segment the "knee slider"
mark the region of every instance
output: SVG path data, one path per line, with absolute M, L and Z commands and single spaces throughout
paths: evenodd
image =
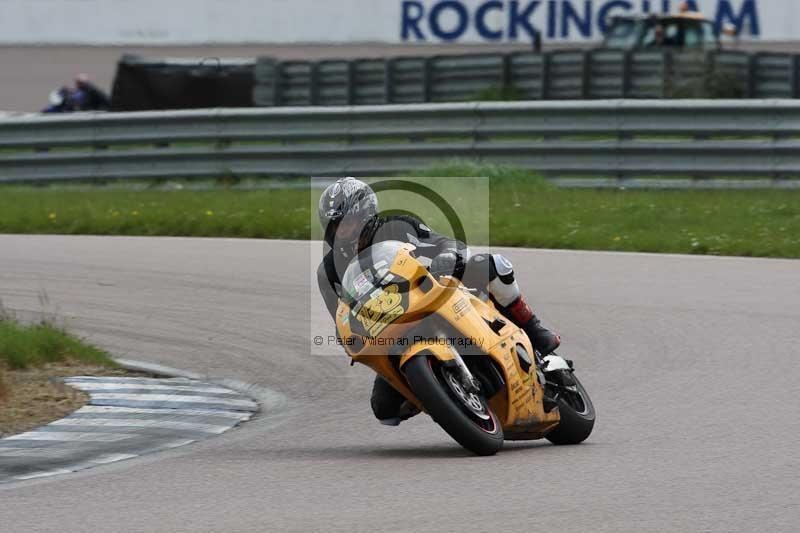
M 493 272 L 492 280 L 498 278 L 505 284 L 510 285 L 514 283 L 515 279 L 513 265 L 507 258 L 499 254 L 495 254 L 491 255 Z
M 500 306 L 506 307 L 510 305 L 520 298 L 521 292 L 514 276 L 513 266 L 509 260 L 502 255 L 496 254 L 491 256 L 492 272 L 491 280 L 488 286 L 488 292 Z

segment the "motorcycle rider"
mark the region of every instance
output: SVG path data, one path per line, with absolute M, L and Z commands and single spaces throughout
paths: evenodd
M 46 108 L 42 110 L 42 113 L 67 113 L 75 111 L 77 106 L 74 97 L 74 91 L 67 87 L 61 87 L 61 88 L 51 93 L 49 97 L 50 104 Z
M 329 312 L 334 320 L 341 291 L 341 276 L 352 259 L 375 243 L 391 240 L 408 242 L 416 246 L 415 256 L 430 260 L 429 270 L 434 274 L 454 275 L 468 287 L 483 289 L 487 292 L 501 314 L 525 331 L 535 348 L 543 355 L 551 354 L 561 344 L 560 336 L 545 328 L 524 299 L 516 280 L 512 264 L 507 258 L 497 254 L 471 254 L 465 243 L 436 233 L 415 217 L 407 215 L 379 216 L 377 195 L 367 184 L 353 177 L 339 179 L 322 193 L 318 207 L 320 223 L 324 231 L 324 258 L 317 271 L 319 288 Z M 373 388 L 371 404 L 375 416 L 385 425 L 396 425 L 416 413 L 403 396 L 381 377 L 377 375 Z
M 75 100 L 80 111 L 106 111 L 110 109 L 111 102 L 107 94 L 93 83 L 91 81 L 88 75 L 84 73 L 79 73 L 75 79 Z

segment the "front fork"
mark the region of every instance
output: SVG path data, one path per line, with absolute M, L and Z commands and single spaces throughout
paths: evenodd
M 457 375 L 459 382 L 464 389 L 471 393 L 477 394 L 481 391 L 480 383 L 472 374 L 459 353 L 451 344 L 443 343 L 447 345 L 438 344 L 434 345 L 423 345 L 413 348 L 402 357 L 400 363 L 400 369 L 412 358 L 424 354 L 436 358 L 442 365 L 457 370 Z
M 453 355 L 454 368 L 458 369 L 458 376 L 461 386 L 468 392 L 475 394 L 479 394 L 481 389 L 479 381 L 474 377 L 458 352 L 453 346 L 448 346 Z

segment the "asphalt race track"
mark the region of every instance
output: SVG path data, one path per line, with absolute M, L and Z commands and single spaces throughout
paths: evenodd
M 509 250 L 524 285 L 547 320 L 559 327 L 565 339 L 563 354 L 573 358 L 600 414 L 594 434 L 585 445 L 559 448 L 545 443 L 511 443 L 495 458 L 475 458 L 465 453 L 427 417 L 420 416 L 394 429 L 373 421 L 368 402 L 372 374 L 364 367 L 350 367 L 345 355 L 309 356 L 311 333 L 328 334 L 331 328 L 310 287 L 312 252 L 307 242 L 28 236 L 0 236 L 0 295 L 5 306 L 22 314 L 41 312 L 40 295 L 46 293 L 46 310 L 58 312 L 72 329 L 122 356 L 250 382 L 282 392 L 289 400 L 286 410 L 266 415 L 220 437 L 183 448 L 59 478 L 6 485 L 0 489 L 0 530 L 11 532 L 206 532 L 434 530 L 439 531 L 795 531 L 800 520 L 797 446 L 800 429 L 797 394 L 800 377 L 800 263 L 793 261 Z

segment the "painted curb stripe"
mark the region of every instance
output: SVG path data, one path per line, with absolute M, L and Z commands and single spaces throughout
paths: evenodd
M 74 441 L 97 442 L 116 442 L 136 437 L 136 434 L 126 433 L 106 433 L 84 432 L 34 431 L 10 437 L 5 440 L 16 441 Z
M 187 408 L 187 402 L 176 401 L 172 402 L 168 401 L 147 401 L 115 400 L 111 399 L 109 400 L 99 400 L 93 401 L 93 404 L 100 406 L 123 407 L 127 407 L 169 409 Z M 188 406 L 195 408 L 206 409 L 233 409 L 228 405 L 217 403 L 189 403 Z M 257 408 L 246 409 L 242 407 L 235 408 L 243 412 L 256 412 Z
M 181 390 L 171 391 L 170 389 L 154 390 L 145 388 L 127 389 L 120 389 L 112 388 L 96 390 L 84 390 L 81 385 L 69 384 L 69 386 L 87 393 L 104 394 L 118 394 L 139 395 L 144 398 L 160 395 L 166 395 L 178 397 L 191 396 L 202 396 L 215 399 L 213 401 L 223 401 L 232 400 L 237 401 L 248 400 L 247 397 L 236 394 L 228 393 L 222 394 L 218 393 L 193 390 Z
M 0 440 L 0 483 L 43 478 L 74 472 L 138 457 L 145 454 L 181 447 L 225 432 L 250 419 L 258 409 L 258 404 L 246 396 L 222 385 L 190 380 L 186 378 L 162 379 L 103 377 L 77 377 L 64 379 L 65 383 L 90 395 L 90 403 L 64 418 L 32 431 Z
M 148 378 L 111 377 L 110 377 L 78 376 L 63 379 L 67 384 L 73 381 L 88 382 L 115 383 L 122 383 L 127 384 L 132 383 L 136 383 L 148 385 L 160 384 L 165 385 L 192 385 L 213 387 L 217 385 L 200 381 L 196 381 L 186 378 L 170 378 L 166 379 Z
M 23 440 L 15 440 L 11 441 L 10 437 L 0 441 L 0 452 L 13 448 L 17 449 L 24 448 L 43 448 L 58 444 L 58 442 Z
M 130 459 L 138 457 L 138 455 L 132 454 L 109 454 L 90 460 L 89 462 L 97 464 L 110 464 L 116 462 Z
M 164 394 L 140 395 L 136 394 L 116 393 L 107 393 L 91 394 L 91 403 L 96 405 L 100 401 L 112 400 L 125 401 L 133 403 L 150 402 L 189 403 L 194 403 L 228 407 L 232 409 L 237 408 L 244 408 L 247 410 L 253 410 L 257 409 L 257 404 L 250 400 L 223 399 L 200 395 L 186 396 L 180 396 Z
M 228 411 L 209 409 L 169 409 L 147 408 L 116 407 L 114 406 L 97 406 L 89 405 L 83 407 L 71 415 L 88 414 L 165 414 L 176 416 L 204 416 L 223 417 L 241 420 L 247 420 L 253 415 L 249 412 L 235 411 Z
M 23 457 L 41 453 L 42 449 L 41 447 L 32 447 L 30 448 L 0 448 L 0 457 L 12 458 L 13 457 Z
M 212 426 L 221 426 L 230 427 L 244 420 L 237 418 L 235 419 L 231 418 L 211 416 L 179 416 L 168 413 L 156 413 L 147 415 L 122 413 L 84 413 L 70 415 L 65 419 L 74 421 L 86 420 L 109 419 L 135 421 L 148 420 L 170 422 L 181 422 L 202 424 Z
M 174 441 L 164 444 L 161 448 L 168 449 L 172 449 L 184 446 L 196 442 L 195 440 L 191 439 L 186 440 Z
M 48 471 L 34 473 L 32 474 L 17 476 L 13 479 L 20 480 L 28 480 L 47 477 L 64 474 L 72 473 L 72 470 L 60 469 Z
M 108 383 L 73 381 L 69 381 L 68 384 L 83 391 L 107 391 L 112 390 L 121 392 L 132 390 L 139 392 L 144 391 L 161 391 L 190 392 L 208 394 L 215 394 L 233 396 L 241 396 L 232 390 L 216 387 L 204 387 L 185 385 L 148 385 L 137 383 Z
M 175 421 L 152 420 L 142 419 L 136 420 L 114 419 L 76 419 L 66 418 L 49 424 L 51 427 L 56 426 L 70 426 L 91 427 L 96 426 L 105 427 L 148 428 L 173 429 L 205 432 L 219 434 L 229 430 L 231 426 L 220 426 L 207 424 Z

